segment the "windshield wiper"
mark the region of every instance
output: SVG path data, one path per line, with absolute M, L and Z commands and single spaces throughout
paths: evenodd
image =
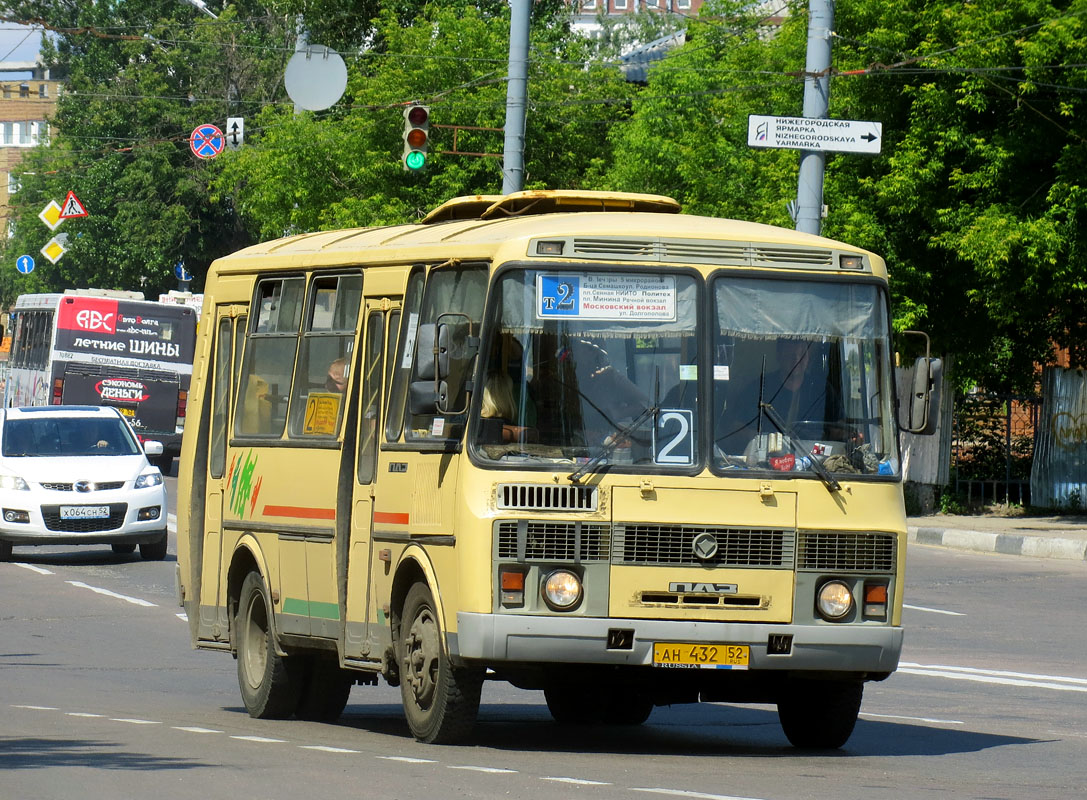
M 650 405 L 628 424 L 617 429 L 602 446 L 600 452 L 580 467 L 574 472 L 567 476 L 571 482 L 576 483 L 587 473 L 594 474 L 601 463 L 618 445 L 621 441 L 629 437 L 645 420 L 659 411 L 659 405 Z
M 770 402 L 760 401 L 760 409 L 788 441 L 795 454 L 799 454 L 808 458 L 814 471 L 829 491 L 834 492 L 840 491 L 841 486 L 819 461 L 817 457 L 812 454 L 805 452 L 799 438 L 793 429 L 780 415 Z
M 600 452 L 571 474 L 567 476 L 571 482 L 576 483 L 586 474 L 595 474 L 597 468 L 608 455 L 618 446 L 619 442 L 626 439 L 648 418 L 655 415 L 659 410 L 659 390 L 659 367 L 655 369 L 653 402 L 628 424 L 617 428 L 608 441 L 603 444 Z

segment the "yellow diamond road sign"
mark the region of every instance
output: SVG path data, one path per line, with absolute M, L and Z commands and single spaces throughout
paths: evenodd
M 54 230 L 63 222 L 61 206 L 54 200 L 50 200 L 49 204 L 39 213 L 39 217 L 47 226 L 50 230 Z
M 63 244 L 59 241 L 57 237 L 54 237 L 39 251 L 54 264 L 65 254 L 66 250 Z

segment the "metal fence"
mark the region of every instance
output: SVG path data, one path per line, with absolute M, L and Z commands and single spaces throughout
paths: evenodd
M 1037 397 L 973 393 L 955 399 L 952 435 L 952 463 L 955 491 L 971 505 L 994 503 L 1029 505 L 1031 468 L 1036 443 L 1041 399 Z

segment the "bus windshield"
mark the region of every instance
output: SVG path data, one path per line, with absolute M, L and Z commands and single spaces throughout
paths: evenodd
M 848 474 L 895 475 L 898 469 L 888 322 L 885 298 L 874 284 L 736 277 L 732 274 L 719 276 L 713 283 L 714 343 L 712 371 L 713 385 L 713 465 L 720 469 L 762 469 L 809 472 L 816 461 L 829 472 Z
M 497 310 L 487 342 L 475 438 L 476 452 L 486 460 L 571 465 L 605 459 L 607 464 L 652 466 L 667 469 L 688 469 L 700 460 L 696 421 L 698 413 L 698 282 L 693 275 L 624 271 L 566 271 L 516 268 L 500 275 L 492 304 Z
M 789 471 L 800 477 L 825 477 L 826 473 L 894 476 L 898 471 L 886 298 L 874 284 L 762 278 L 721 272 L 711 283 L 712 336 L 703 339 L 699 322 L 701 279 L 682 272 L 585 271 L 579 272 L 515 269 L 502 273 L 495 286 L 476 410 L 475 452 L 484 461 L 533 465 L 606 465 L 617 470 L 693 471 L 708 458 L 713 469 L 727 475 L 736 470 Z M 700 353 L 702 343 L 713 343 L 710 352 Z

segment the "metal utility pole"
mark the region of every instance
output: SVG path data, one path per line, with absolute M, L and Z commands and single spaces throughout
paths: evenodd
M 819 119 L 828 119 L 829 97 L 829 69 L 831 65 L 831 35 L 834 19 L 834 0 L 809 0 L 809 22 L 805 71 L 806 75 L 803 102 L 803 117 Z M 819 235 L 821 229 L 825 152 L 801 151 L 797 196 L 796 230 Z
M 506 114 L 503 157 L 503 195 L 521 191 L 523 187 L 524 170 L 523 157 L 526 120 L 529 29 L 531 0 L 510 0 L 511 16 Z

